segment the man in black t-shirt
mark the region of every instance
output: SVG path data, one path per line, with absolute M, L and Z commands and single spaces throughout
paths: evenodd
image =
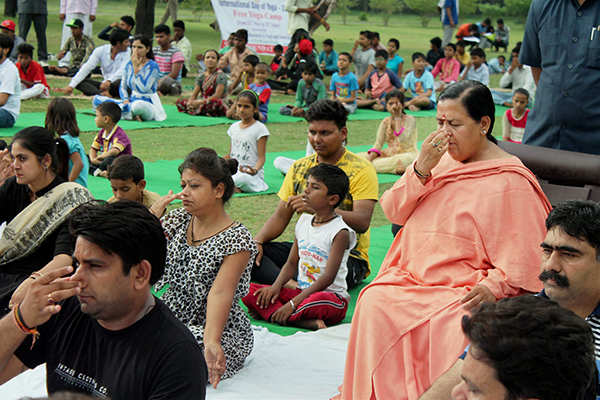
M 73 258 L 75 273 L 67 278 L 74 268 L 67 266 L 45 274 L 32 273 L 32 282 L 22 302 L 14 306 L 13 311 L 0 320 L 0 385 L 28 368 L 46 363 L 48 392 L 69 391 L 85 393 L 98 398 L 137 400 L 165 400 L 204 399 L 207 382 L 207 369 L 200 347 L 185 326 L 177 320 L 163 303 L 151 294 L 150 288 L 163 273 L 166 254 L 166 242 L 160 222 L 142 204 L 122 201 L 113 203 L 88 203 L 75 210 L 69 222 L 71 233 L 77 238 Z

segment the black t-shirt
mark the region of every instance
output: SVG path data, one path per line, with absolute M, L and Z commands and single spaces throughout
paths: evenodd
M 444 53 L 441 49 L 437 51 L 436 51 L 432 49 L 428 51 L 426 58 L 427 62 L 434 68 L 438 60 L 444 57 Z
M 156 304 L 148 314 L 131 326 L 119 331 L 112 331 L 102 328 L 97 321 L 80 311 L 79 301 L 74 297 L 64 301 L 60 312 L 39 328 L 40 337 L 31 350 L 31 336 L 24 341 L 14 354 L 28 367 L 33 368 L 45 362 L 47 371 L 47 389 L 50 394 L 59 391 L 83 392 L 94 397 L 116 400 L 179 400 L 204 399 L 207 385 L 207 369 L 201 349 L 189 330 L 182 324 L 160 300 L 156 299 Z

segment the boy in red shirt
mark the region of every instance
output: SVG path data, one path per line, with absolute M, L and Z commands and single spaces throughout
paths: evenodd
M 42 66 L 37 62 L 33 60 L 33 46 L 24 42 L 18 48 L 18 61 L 16 64 L 21 80 L 21 100 L 26 100 L 32 98 L 46 98 L 50 97 L 49 92 L 49 88 Z

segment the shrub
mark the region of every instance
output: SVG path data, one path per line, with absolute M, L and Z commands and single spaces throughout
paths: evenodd
M 399 7 L 402 4 L 397 0 L 371 0 L 370 4 L 372 8 L 381 12 L 384 26 L 388 26 L 389 21 L 392 16 L 394 12 L 398 11 Z
M 523 21 L 525 21 L 527 15 L 531 4 L 531 0 L 505 0 L 505 8 L 508 14 L 512 16 L 519 17 L 523 18 Z M 461 5 L 462 8 L 462 2 Z

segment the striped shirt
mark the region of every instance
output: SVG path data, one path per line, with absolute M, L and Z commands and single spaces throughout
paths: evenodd
M 595 356 L 598 361 L 600 361 L 600 303 L 585 320 L 588 322 L 593 334 L 595 345 Z M 538 295 L 542 297 L 548 298 L 543 289 Z
M 184 55 L 178 48 L 171 45 L 167 50 L 163 50 L 158 46 L 154 47 L 153 50 L 155 60 L 158 64 L 161 78 L 171 73 L 173 63 L 181 62 L 182 64 L 185 60 Z M 181 69 L 176 80 L 181 81 Z

